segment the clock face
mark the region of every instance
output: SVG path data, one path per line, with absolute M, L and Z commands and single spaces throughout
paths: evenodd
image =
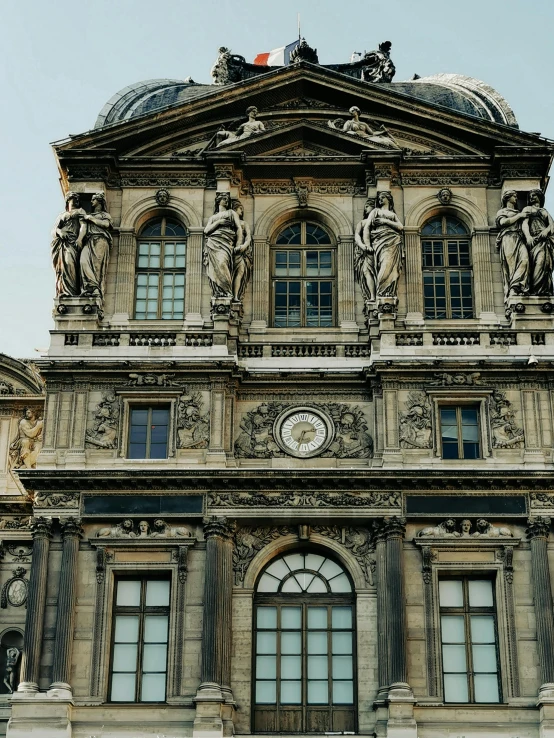
M 325 450 L 331 440 L 333 431 L 332 422 L 321 413 L 307 408 L 299 408 L 291 411 L 287 411 L 276 420 L 276 432 L 275 436 L 283 450 L 287 453 L 298 457 L 305 458 L 317 455 Z

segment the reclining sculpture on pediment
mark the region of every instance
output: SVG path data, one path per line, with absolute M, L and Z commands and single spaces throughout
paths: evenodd
M 371 141 L 388 148 L 399 148 L 384 126 L 374 129 L 367 123 L 360 119 L 361 112 L 360 108 L 356 106 L 352 106 L 349 110 L 351 117 L 348 121 L 338 118 L 328 121 L 329 128 L 336 130 L 358 137 L 367 141 Z
M 256 134 L 262 133 L 266 130 L 264 125 L 261 121 L 257 120 L 258 110 L 255 106 L 251 106 L 246 109 L 247 121 L 242 123 L 234 132 L 226 130 L 222 127 L 215 135 L 216 146 L 218 147 L 224 144 L 244 139 Z

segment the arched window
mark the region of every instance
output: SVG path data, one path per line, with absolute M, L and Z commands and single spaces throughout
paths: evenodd
M 423 280 L 424 290 L 424 313 L 426 318 L 435 319 L 465 319 L 473 317 L 472 277 L 470 243 L 470 237 L 464 223 L 451 216 L 437 216 L 425 224 L 422 229 Z
M 186 256 L 186 231 L 182 224 L 170 218 L 163 217 L 151 220 L 144 226 L 138 238 L 136 280 L 135 319 L 144 320 L 154 320 L 159 319 L 170 320 L 183 319 L 184 313 L 185 268 Z
M 337 562 L 318 553 L 304 551 L 284 554 L 272 562 L 265 568 L 258 582 L 255 603 L 254 731 L 295 733 L 355 731 L 355 653 L 354 602 L 351 579 Z
M 288 226 L 277 235 L 273 255 L 272 273 L 273 291 L 273 325 L 280 328 L 303 327 L 331 327 L 334 323 L 335 299 L 335 250 L 330 236 L 320 225 L 307 222 L 299 222 Z

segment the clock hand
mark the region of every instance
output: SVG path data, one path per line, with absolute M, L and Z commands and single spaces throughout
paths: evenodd
M 298 442 L 300 445 L 303 441 L 305 435 L 307 431 L 305 430 L 301 432 L 300 437 Z

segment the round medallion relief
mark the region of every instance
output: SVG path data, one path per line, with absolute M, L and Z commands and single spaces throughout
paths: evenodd
M 26 602 L 27 596 L 27 582 L 22 579 L 13 579 L 9 585 L 7 591 L 7 597 L 8 601 L 12 606 L 17 607 L 21 606 Z
M 276 420 L 274 428 L 274 437 L 279 445 L 287 454 L 300 458 L 308 458 L 316 456 L 324 452 L 332 440 L 334 433 L 334 426 L 332 420 L 324 412 L 308 407 L 298 407 L 284 411 Z

